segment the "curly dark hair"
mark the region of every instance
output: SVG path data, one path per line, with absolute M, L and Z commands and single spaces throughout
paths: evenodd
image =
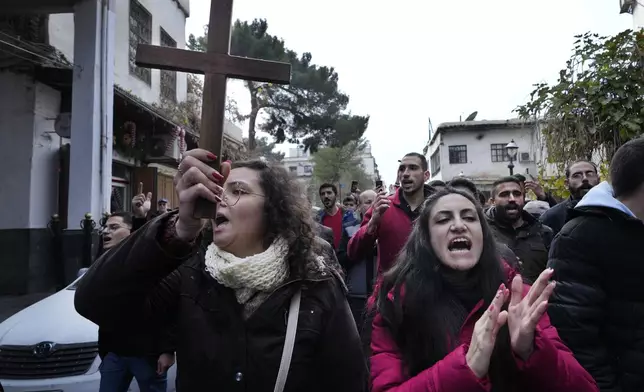
M 302 197 L 302 191 L 299 182 L 291 177 L 287 171 L 281 166 L 276 165 L 257 159 L 232 163 L 232 169 L 241 168 L 247 168 L 259 172 L 260 184 L 263 191 L 265 203 L 264 208 L 265 224 L 267 229 L 264 238 L 264 244 L 267 248 L 277 237 L 282 237 L 287 241 L 289 248 L 287 258 L 292 276 L 300 276 L 304 274 L 307 259 L 314 246 L 315 235 L 314 224 L 306 198 Z

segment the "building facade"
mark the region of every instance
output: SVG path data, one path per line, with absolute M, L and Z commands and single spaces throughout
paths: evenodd
M 300 181 L 312 203 L 315 205 L 320 205 L 319 198 L 317 192 L 320 185 L 314 175 L 315 165 L 312 155 L 309 151 L 304 151 L 304 146 L 300 145 L 289 149 L 287 154 L 282 161 L 283 166 Z M 358 157 L 365 172 L 370 179 L 375 182 L 380 176 L 377 163 L 371 151 L 371 144 L 367 142 L 364 149 L 360 153 Z M 341 193 L 346 192 L 350 184 L 338 183 Z
M 456 177 L 463 176 L 473 181 L 482 191 L 489 191 L 493 182 L 502 177 L 510 174 L 508 166 L 510 160 L 504 147 L 513 139 L 519 148 L 514 164 L 513 173 L 518 173 L 537 176 L 537 167 L 542 154 L 538 143 L 537 128 L 534 123 L 517 120 L 502 120 L 500 121 L 475 121 L 444 123 L 438 126 L 431 136 L 426 155 L 430 166 L 431 180 L 437 180 L 448 181 Z
M 7 250 L 0 255 L 0 295 L 48 291 L 61 285 L 55 270 L 65 269 L 66 279 L 75 277 L 80 261 L 82 231 L 79 222 L 90 212 L 97 226 L 104 213 L 130 209 L 130 200 L 141 182 L 145 191 L 153 193 L 153 205 L 160 198 L 168 198 L 173 207 L 177 205 L 172 180 L 182 150 L 196 147 L 198 139 L 194 123 L 180 123 L 166 108 L 189 98 L 186 74 L 138 68 L 133 61 L 139 43 L 184 47 L 186 19 L 189 15 L 189 0 L 8 0 L 0 2 L 0 118 L 0 152 L 11 164 L 11 170 L 0 172 L 0 200 L 6 208 L 0 211 L 0 246 Z M 53 260 L 52 235 L 48 227 L 56 214 L 64 230 L 65 266 Z M 225 143 L 243 146 L 240 129 L 227 123 Z
M 625 14 L 632 14 L 633 22 L 633 29 L 635 30 L 644 29 L 644 3 L 638 0 L 618 0 L 620 8 L 620 13 Z

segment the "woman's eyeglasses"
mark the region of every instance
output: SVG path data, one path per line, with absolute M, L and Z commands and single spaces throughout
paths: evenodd
M 222 195 L 222 199 L 226 204 L 227 206 L 232 207 L 236 205 L 239 201 L 243 195 L 251 195 L 261 197 L 265 197 L 265 195 L 260 194 L 248 191 L 243 189 L 237 188 L 228 189 L 224 188 Z

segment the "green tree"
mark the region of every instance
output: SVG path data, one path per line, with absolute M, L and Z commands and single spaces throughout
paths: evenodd
M 373 179 L 365 171 L 359 155 L 364 150 L 365 142 L 363 139 L 358 141 L 350 142 L 342 147 L 328 147 L 319 149 L 312 157 L 314 165 L 313 173 L 316 184 L 320 184 L 326 182 L 344 186 L 343 193 L 349 190 L 352 181 L 358 181 L 358 186 L 360 190 L 372 189 L 374 186 Z
M 268 161 L 274 163 L 278 163 L 282 161 L 285 155 L 283 152 L 275 151 L 276 142 L 269 142 L 268 137 L 261 137 L 256 140 L 256 148 L 252 151 L 249 152 L 251 158 L 258 158 L 263 157 Z M 248 147 L 249 142 L 248 138 L 244 138 L 244 144 Z
M 528 102 L 514 109 L 521 118 L 538 121 L 542 132 L 543 145 L 548 155 L 548 163 L 557 164 L 562 173 L 566 164 L 578 159 L 592 159 L 593 154 L 599 154 L 601 161 L 609 161 L 619 146 L 643 133 L 644 119 L 644 30 L 637 32 L 627 30 L 612 37 L 602 37 L 597 34 L 588 33 L 576 36 L 572 57 L 566 62 L 566 67 L 560 71 L 557 83 L 550 85 L 546 83 L 536 84 Z
M 316 151 L 321 146 L 340 147 L 351 141 L 360 139 L 367 127 L 370 116 L 356 116 L 346 112 L 349 97 L 338 90 L 338 75 L 334 68 L 312 64 L 312 57 L 310 53 L 304 53 L 300 56 L 294 51 L 287 49 L 283 40 L 267 33 L 268 25 L 266 20 L 256 19 L 252 23 L 235 21 L 231 39 L 231 55 L 268 60 L 289 62 L 292 66 L 291 84 L 286 86 L 254 82 L 243 82 L 250 93 L 251 111 L 239 117 L 248 121 L 249 149 L 253 151 L 256 147 L 256 128 L 273 136 L 278 143 L 285 142 L 303 144 L 306 150 Z M 207 26 L 205 35 L 200 37 L 189 36 L 187 46 L 193 50 L 205 51 L 206 46 Z M 262 124 L 257 124 L 260 112 L 267 118 Z

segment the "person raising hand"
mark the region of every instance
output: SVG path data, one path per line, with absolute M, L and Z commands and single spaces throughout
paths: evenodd
M 136 324 L 177 322 L 177 389 L 186 392 L 217 391 L 292 392 L 360 392 L 366 389 L 368 372 L 358 333 L 346 299 L 346 289 L 340 267 L 330 244 L 316 236 L 308 202 L 302 197 L 299 184 L 283 167 L 258 160 L 222 164 L 219 171 L 210 166 L 217 158 L 206 150 L 198 149 L 186 152 L 173 181 L 179 201 L 178 210 L 167 213 L 151 221 L 93 264 L 80 282 L 75 295 L 75 305 L 78 312 L 101 327 L 110 327 L 125 323 Z M 200 198 L 217 204 L 216 216 L 209 222 L 212 229 L 211 243 L 202 248 L 205 220 L 194 217 L 195 205 Z

